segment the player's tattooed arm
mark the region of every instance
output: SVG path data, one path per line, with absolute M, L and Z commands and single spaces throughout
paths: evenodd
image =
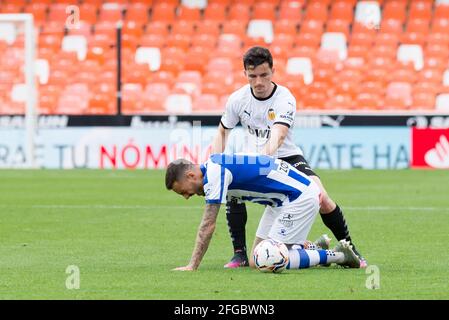
M 197 269 L 204 255 L 207 250 L 216 225 L 217 216 L 220 208 L 220 204 L 206 204 L 202 220 L 197 234 L 196 243 L 189 265 L 174 269 L 177 270 L 184 271 L 195 270 Z

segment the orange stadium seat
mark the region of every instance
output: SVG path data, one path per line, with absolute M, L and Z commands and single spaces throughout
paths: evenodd
M 207 7 L 205 8 L 204 13 L 204 20 L 210 20 L 219 22 L 223 22 L 226 18 L 226 5 L 221 3 L 209 3 Z
M 329 20 L 327 21 L 326 32 L 340 32 L 344 34 L 348 40 L 350 31 L 349 29 L 350 27 L 350 22 L 346 20 L 338 19 L 334 19 L 336 20 Z
M 413 109 L 424 110 L 431 110 L 435 109 L 436 96 L 434 94 L 422 93 L 415 93 L 417 94 L 413 94 Z
M 250 17 L 250 6 L 246 4 L 242 3 L 235 3 L 230 6 L 228 14 L 228 19 L 231 20 L 236 20 L 241 21 L 246 23 L 249 21 Z
M 387 1 L 384 6 L 382 14 L 382 19 L 385 20 L 396 20 L 402 23 L 404 23 L 406 19 L 406 11 L 407 3 L 404 1 Z
M 434 15 L 434 20 L 439 19 L 447 19 L 449 16 L 449 5 L 445 5 L 441 4 L 442 5 L 437 5 L 435 6 Z
M 294 21 L 284 20 L 278 20 L 274 25 L 274 33 L 276 38 L 276 35 L 281 34 L 296 35 L 298 30 L 298 23 L 292 22 Z
M 431 29 L 432 33 L 438 33 L 449 34 L 449 14 L 447 17 L 443 18 L 433 19 L 432 25 Z
M 325 3 L 321 1 L 315 1 L 308 4 L 306 9 L 305 18 L 307 20 L 316 20 L 324 22 L 328 17 L 328 4 Z
M 422 1 L 416 0 L 418 1 L 412 1 L 410 2 L 410 6 L 408 14 L 408 19 L 411 20 L 420 19 L 424 19 L 428 21 L 431 19 L 432 15 L 432 9 L 433 3 L 429 2 Z
M 222 107 L 220 105 L 219 100 L 217 95 L 213 94 L 203 94 L 193 100 L 192 111 L 209 112 L 213 111 L 211 112 L 221 111 Z
M 188 21 L 198 21 L 201 17 L 201 13 L 199 8 L 193 8 L 182 5 L 178 7 L 177 16 L 178 19 Z
M 203 21 L 198 21 L 196 24 L 196 34 L 199 35 L 208 35 L 219 38 L 218 37 L 221 31 L 220 28 L 221 30 L 220 22 L 211 20 L 201 20 Z
M 302 3 L 298 1 L 282 1 L 280 5 L 279 12 L 278 20 L 275 22 L 278 23 L 284 21 L 298 23 L 301 21 L 302 17 L 302 10 L 304 3 Z
M 355 109 L 378 109 L 381 105 L 382 101 L 381 96 L 380 94 L 372 93 L 368 93 L 362 92 L 357 95 L 356 100 L 356 105 Z
M 84 2 L 86 3 L 81 4 L 80 7 L 80 17 L 79 17 L 81 21 L 85 21 L 89 23 L 94 24 L 97 22 L 98 12 L 99 7 L 95 5 L 90 3 Z
M 164 2 L 159 3 L 158 1 L 152 8 L 151 22 L 152 21 L 160 21 L 171 22 L 175 21 L 176 15 L 175 16 L 175 11 L 176 5 Z
M 145 24 L 148 22 L 149 14 L 149 9 L 147 5 L 143 3 L 137 2 L 139 3 L 130 3 L 127 8 L 126 13 L 126 21 L 133 21 L 141 24 Z
M 275 4 L 266 2 L 261 2 L 257 4 L 257 5 L 253 7 L 252 18 L 253 19 L 261 19 L 274 21 L 276 19 L 276 15 Z
M 166 36 L 169 34 L 169 23 L 165 21 L 153 21 L 149 23 L 148 23 L 145 28 L 145 32 L 146 34 L 150 34 Z
M 353 20 L 353 16 L 354 4 L 349 2 L 342 1 L 338 1 L 338 2 L 333 3 L 331 9 L 329 18 L 332 20 L 343 20 L 348 22 L 349 23 Z
M 223 25 L 222 29 L 222 33 L 228 33 L 240 35 L 242 37 L 246 36 L 247 21 L 234 20 L 230 20 Z
M 173 35 L 178 35 L 187 36 L 191 37 L 195 32 L 195 23 L 194 21 L 184 20 L 177 20 L 172 24 L 171 33 Z
M 406 27 L 406 31 L 409 32 L 424 33 L 427 34 L 430 28 L 430 21 L 426 19 L 409 19 Z

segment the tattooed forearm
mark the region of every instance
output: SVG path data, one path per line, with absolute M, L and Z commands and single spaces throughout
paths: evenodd
M 215 229 L 216 221 L 220 206 L 220 204 L 207 204 L 203 216 L 202 221 L 199 228 L 197 236 L 196 243 L 191 259 L 190 264 L 195 270 L 199 265 L 208 247 L 213 233 Z

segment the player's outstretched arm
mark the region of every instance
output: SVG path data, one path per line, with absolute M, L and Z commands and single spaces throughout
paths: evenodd
M 261 153 L 266 155 L 275 156 L 275 154 L 278 149 L 283 143 L 288 133 L 289 127 L 283 124 L 275 124 L 272 129 L 270 137 L 266 143 Z
M 175 268 L 174 270 L 179 271 L 191 271 L 196 270 L 199 266 L 202 259 L 207 250 L 212 236 L 215 229 L 217 216 L 220 208 L 220 204 L 206 204 L 202 220 L 200 224 L 199 229 L 197 235 L 195 248 L 194 248 L 190 262 L 187 266 Z
M 212 142 L 211 148 L 211 154 L 219 153 L 223 153 L 225 149 L 230 130 L 223 127 L 224 126 L 220 123 L 217 130 L 216 134 Z

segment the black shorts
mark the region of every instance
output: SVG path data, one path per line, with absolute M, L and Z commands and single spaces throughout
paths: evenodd
M 302 155 L 296 155 L 287 157 L 283 158 L 279 158 L 282 160 L 287 162 L 293 166 L 298 170 L 302 172 L 308 176 L 315 176 L 319 177 L 310 167 L 310 166 L 306 160 Z

